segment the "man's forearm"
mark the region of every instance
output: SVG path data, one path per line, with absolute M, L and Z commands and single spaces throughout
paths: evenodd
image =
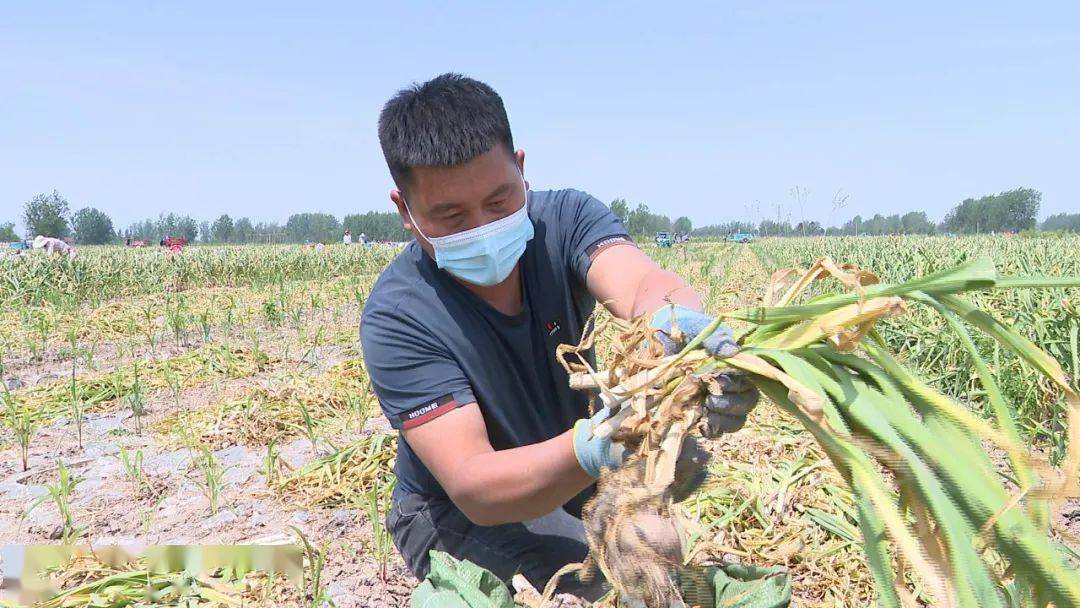
M 574 454 L 572 429 L 549 440 L 531 445 L 472 456 L 459 467 L 460 474 L 454 501 L 470 520 L 479 525 L 493 525 L 525 521 L 545 515 L 564 504 L 594 481 L 581 468 Z
M 456 488 L 452 497 L 456 504 L 475 524 L 488 525 L 525 521 L 547 514 L 564 504 L 594 481 L 581 467 L 575 455 L 572 429 L 548 441 L 512 449 L 481 453 L 469 458 L 458 467 L 458 479 L 451 485 Z M 626 307 L 623 300 L 616 299 L 608 305 L 613 313 L 625 319 L 651 313 L 671 302 L 698 310 L 702 309 L 701 299 L 685 280 L 673 273 L 654 266 L 642 274 L 640 280 L 629 278 L 637 283 L 632 306 Z
M 675 273 L 657 268 L 647 273 L 639 282 L 632 309 L 631 318 L 635 318 L 641 315 L 652 313 L 664 305 L 674 303 L 699 311 L 703 309 L 701 298 L 685 280 Z

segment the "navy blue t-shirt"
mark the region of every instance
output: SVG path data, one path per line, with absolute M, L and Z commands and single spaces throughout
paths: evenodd
M 457 407 L 476 401 L 484 418 L 491 444 L 496 451 L 537 443 L 562 434 L 589 411 L 585 393 L 569 389 L 567 375 L 554 356 L 558 344 L 576 344 L 596 303 L 584 284 L 593 257 L 605 247 L 630 240 L 620 222 L 602 202 L 578 190 L 530 191 L 527 205 L 536 232 L 519 262 L 523 286 L 523 310 L 513 317 L 500 312 L 448 275 L 413 241 L 381 274 L 364 307 L 360 330 L 365 365 L 384 414 L 396 430 L 408 429 L 425 423 Z M 404 440 L 400 440 L 395 471 L 399 491 L 437 498 L 447 497 L 445 491 Z

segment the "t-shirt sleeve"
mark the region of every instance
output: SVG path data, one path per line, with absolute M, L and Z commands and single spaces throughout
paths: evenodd
M 564 248 L 571 270 L 581 283 L 585 284 L 588 271 L 595 256 L 608 247 L 620 244 L 633 243 L 622 223 L 606 205 L 591 195 L 574 191 L 575 196 L 566 202 L 567 208 L 563 208 L 560 219 L 564 233 Z
M 417 427 L 461 406 L 476 402 L 471 386 L 460 367 L 441 342 L 427 331 L 423 326 L 392 309 L 382 309 L 364 315 L 361 322 L 360 333 L 364 362 L 373 388 L 384 414 L 395 429 L 405 430 Z

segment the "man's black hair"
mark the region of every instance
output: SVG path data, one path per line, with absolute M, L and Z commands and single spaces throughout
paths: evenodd
M 385 104 L 379 118 L 378 133 L 381 146 L 392 177 L 399 188 L 405 188 L 411 168 L 425 166 L 452 166 L 466 162 L 490 150 L 501 142 L 512 155 L 514 149 L 509 123 L 501 97 L 488 84 L 454 73 L 445 73 L 421 84 L 416 84 L 400 91 Z

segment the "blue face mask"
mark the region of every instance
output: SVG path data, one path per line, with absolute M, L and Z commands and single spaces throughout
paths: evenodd
M 442 237 L 427 237 L 419 228 L 406 203 L 406 209 L 412 223 L 420 235 L 432 245 L 437 266 L 464 281 L 481 286 L 491 286 L 502 282 L 510 275 L 524 251 L 527 243 L 534 235 L 533 225 L 528 216 L 528 192 L 526 188 L 525 202 L 519 210 L 494 222 Z

